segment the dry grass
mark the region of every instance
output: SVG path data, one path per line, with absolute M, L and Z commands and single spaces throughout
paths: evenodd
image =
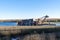
M 7 35 L 13 33 L 11 34 L 21 33 L 21 28 L 22 30 L 25 29 L 38 29 L 49 28 L 56 28 L 58 26 L 0 26 L 0 33 Z M 58 28 L 60 28 L 59 26 Z

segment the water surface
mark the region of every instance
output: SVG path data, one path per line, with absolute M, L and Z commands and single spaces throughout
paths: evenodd
M 17 26 L 17 23 L 15 22 L 0 22 L 0 26 Z

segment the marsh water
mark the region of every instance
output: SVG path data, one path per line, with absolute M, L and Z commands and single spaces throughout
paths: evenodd
M 18 24 L 15 22 L 0 22 L 0 26 L 16 26 Z

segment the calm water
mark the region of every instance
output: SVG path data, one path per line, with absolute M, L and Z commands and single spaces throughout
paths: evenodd
M 60 22 L 54 22 L 56 23 L 52 22 L 50 23 L 52 24 L 56 24 L 56 26 L 60 26 Z
M 15 22 L 0 22 L 0 26 L 17 26 L 17 23 Z
M 60 22 L 56 23 L 55 22 L 56 26 L 60 26 Z

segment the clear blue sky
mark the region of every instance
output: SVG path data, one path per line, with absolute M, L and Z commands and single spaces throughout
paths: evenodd
M 18 19 L 22 18 L 20 19 L 31 18 L 37 18 L 41 17 L 45 15 L 49 15 L 51 17 L 56 18 L 60 18 L 60 0 L 0 0 L 0 19 L 16 19 L 20 18 Z

